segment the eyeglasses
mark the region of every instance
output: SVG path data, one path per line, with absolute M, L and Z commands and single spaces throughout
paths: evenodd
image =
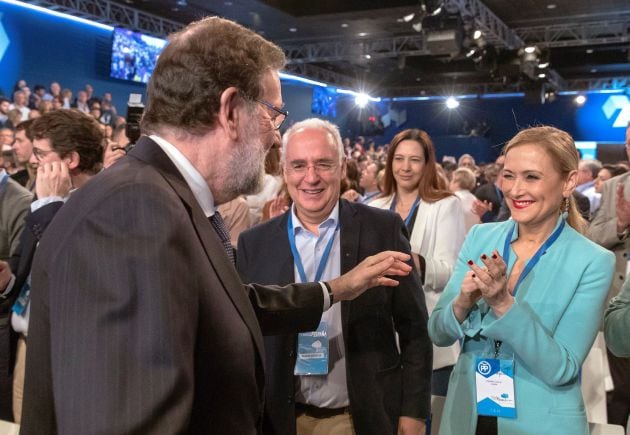
M 307 165 L 305 162 L 301 162 L 291 162 L 287 164 L 287 168 L 291 172 L 295 174 L 300 175 L 306 174 L 309 168 L 313 168 L 315 172 L 319 175 L 327 174 L 335 170 L 337 166 L 334 162 L 324 161 L 315 163 L 311 165 Z
M 255 99 L 255 101 L 263 105 L 276 112 L 276 115 L 271 117 L 271 121 L 273 126 L 275 130 L 279 129 L 289 114 L 289 112 L 276 107 L 269 102 L 263 99 Z
M 35 156 L 38 161 L 44 158 L 51 153 L 55 153 L 57 151 L 53 150 L 42 150 L 38 148 L 34 147 L 33 147 L 32 151 L 34 156 Z

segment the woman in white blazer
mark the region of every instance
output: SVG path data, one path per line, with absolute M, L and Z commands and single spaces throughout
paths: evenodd
M 465 237 L 464 216 L 461 201 L 444 186 L 436 171 L 435 150 L 430 137 L 425 131 L 417 129 L 408 129 L 396 134 L 390 145 L 385 172 L 383 195 L 369 204 L 376 207 L 393 211 L 399 214 L 405 222 L 410 233 L 410 241 L 414 259 L 422 277 L 427 308 L 430 315 L 452 273 L 461 246 Z M 433 348 L 433 377 L 432 394 L 445 396 L 450 373 L 459 356 L 459 345 L 456 343 L 449 347 Z

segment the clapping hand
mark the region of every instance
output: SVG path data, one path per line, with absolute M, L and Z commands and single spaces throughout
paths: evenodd
M 495 249 L 490 257 L 483 253 L 480 258 L 486 267 L 480 267 L 471 260 L 467 261 L 472 273 L 471 278 L 480 292 L 482 297 L 494 311 L 497 316 L 502 316 L 512 306 L 514 299 L 507 287 L 507 267 L 504 261 Z
M 487 212 L 493 211 L 492 210 L 493 206 L 491 202 L 484 200 L 482 201 L 477 199 L 473 201 L 472 210 L 473 213 L 481 217 L 482 216 Z

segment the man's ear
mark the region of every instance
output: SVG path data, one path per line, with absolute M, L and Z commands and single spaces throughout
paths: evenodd
M 238 127 L 242 121 L 241 119 L 243 106 L 241 96 L 238 89 L 234 87 L 229 87 L 222 92 L 220 99 L 220 105 L 218 115 L 218 124 L 229 138 L 235 141 L 238 139 Z
M 64 159 L 70 171 L 76 170 L 79 166 L 80 164 L 80 157 L 77 151 L 72 151 L 64 157 Z

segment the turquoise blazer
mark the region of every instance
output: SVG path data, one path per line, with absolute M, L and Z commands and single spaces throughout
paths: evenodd
M 461 325 L 454 316 L 451 304 L 459 293 L 462 280 L 469 267 L 466 262 L 471 259 L 483 268 L 480 256 L 484 253 L 490 255 L 495 248 L 502 256 L 505 241 L 509 231 L 515 224 L 512 219 L 504 222 L 479 225 L 472 228 L 461 249 L 454 272 L 429 320 L 429 334 L 436 346 L 449 346 L 457 340 L 463 341 L 462 352 L 452 373 L 440 428 L 440 435 L 466 435 L 475 433 L 477 419 L 474 362 L 477 356 L 488 356 L 494 349 L 494 340 L 502 341 L 501 355 L 513 355 L 515 362 L 515 383 L 516 419 L 498 418 L 498 434 L 520 434 L 589 435 L 588 426 L 579 383 L 580 368 L 592 345 L 603 315 L 605 298 L 613 275 L 615 259 L 612 253 L 590 241 L 566 224 L 559 237 L 522 282 L 517 291 L 514 305 L 501 318 L 497 318 L 483 299 L 476 304 Z M 509 274 L 517 258 L 512 249 L 508 266 Z M 511 241 L 518 239 L 517 227 Z M 559 217 L 557 227 L 564 217 Z

